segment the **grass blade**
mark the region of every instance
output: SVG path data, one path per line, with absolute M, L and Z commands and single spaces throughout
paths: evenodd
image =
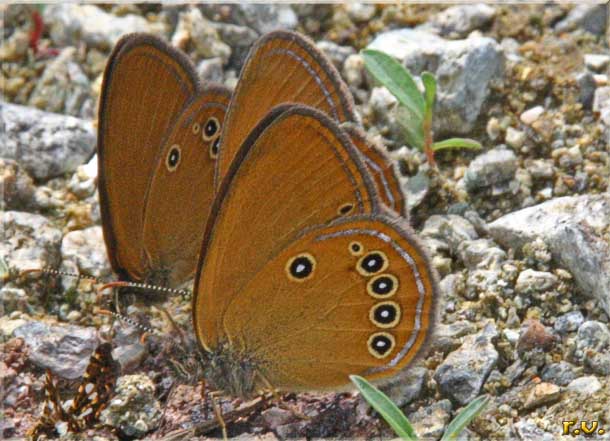
M 424 99 L 413 78 L 406 68 L 401 65 L 396 59 L 380 51 L 370 49 L 366 49 L 361 52 L 364 60 L 366 69 L 383 85 L 394 95 L 401 104 L 408 108 L 413 115 L 421 122 L 423 118 L 424 110 Z
M 424 118 L 431 121 L 435 102 L 437 87 L 436 79 L 432 74 L 428 72 L 424 72 L 421 76 L 422 82 L 424 86 L 425 90 L 424 96 L 425 100 Z
M 424 139 L 423 127 L 421 123 L 416 121 L 416 119 L 409 109 L 401 105 L 396 108 L 396 120 L 401 129 L 402 129 L 405 136 L 406 144 L 421 151 L 423 149 Z
M 465 138 L 450 138 L 433 144 L 431 148 L 435 151 L 446 149 L 461 148 L 465 148 L 474 150 L 478 150 L 482 148 L 482 145 L 478 142 L 474 140 Z
M 353 374 L 350 378 L 362 395 L 367 401 L 384 419 L 401 439 L 411 441 L 417 441 L 418 439 L 411 425 L 406 417 L 394 403 L 382 392 L 363 378 Z
M 464 429 L 474 418 L 480 414 L 482 410 L 486 407 L 489 401 L 489 396 L 484 395 L 477 398 L 473 401 L 456 416 L 447 427 L 441 441 L 446 441 L 455 440 Z

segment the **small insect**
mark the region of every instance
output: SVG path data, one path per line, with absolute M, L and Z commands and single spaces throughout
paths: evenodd
M 111 356 L 112 347 L 110 343 L 101 343 L 91 357 L 81 382 L 73 399 L 62 402 L 57 385 L 57 380 L 51 371 L 47 368 L 44 386 L 45 396 L 44 406 L 40 418 L 28 433 L 30 439 L 37 440 L 40 436 L 55 437 L 68 432 L 79 433 L 91 427 L 97 422 L 102 411 L 107 405 L 114 390 L 115 383 L 119 373 L 119 365 Z

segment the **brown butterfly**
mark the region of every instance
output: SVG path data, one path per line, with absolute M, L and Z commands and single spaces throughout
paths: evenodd
M 352 99 L 334 68 L 309 41 L 295 33 L 275 32 L 263 37 L 252 49 L 242 71 L 226 117 L 216 169 L 216 194 L 205 230 L 195 281 L 193 312 L 194 330 L 204 352 L 206 379 L 216 387 L 234 395 L 248 396 L 268 388 L 287 391 L 344 389 L 349 385 L 349 374 L 359 374 L 373 380 L 390 377 L 409 364 L 421 352 L 433 326 L 439 293 L 434 268 L 405 218 L 399 215 L 405 208 L 397 180 L 382 153 L 371 147 L 359 129 L 344 128 L 346 124 L 357 125 Z
M 66 432 L 79 433 L 93 426 L 99 419 L 100 413 L 108 405 L 119 371 L 119 365 L 113 358 L 111 354 L 112 348 L 110 343 L 102 343 L 97 347 L 90 360 L 74 398 L 65 402 L 61 400 L 56 380 L 51 371 L 47 369 L 44 383 L 45 399 L 42 413 L 37 423 L 29 432 L 29 436 L 35 440 L 44 434 L 48 436 L 56 436 Z
M 122 38 L 112 52 L 105 71 L 100 100 L 98 134 L 99 197 L 105 241 L 112 268 L 121 279 L 167 286 L 177 285 L 193 275 L 199 250 L 201 232 L 204 227 L 213 196 L 213 176 L 220 135 L 230 97 L 230 91 L 222 85 L 201 84 L 188 57 L 151 35 L 133 34 Z

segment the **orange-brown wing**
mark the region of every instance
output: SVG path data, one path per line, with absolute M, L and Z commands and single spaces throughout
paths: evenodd
M 359 128 L 353 125 L 343 127 L 350 137 L 352 142 L 364 156 L 364 161 L 371 174 L 375 183 L 382 202 L 393 211 L 408 219 L 408 213 L 404 194 L 401 189 L 400 183 L 394 167 L 390 159 L 384 151 L 380 147 L 368 140 L 366 134 Z
M 265 261 L 231 303 L 224 315 L 223 326 L 235 353 L 246 353 L 251 363 L 272 386 L 286 391 L 343 389 L 349 386 L 349 375 L 356 374 L 375 380 L 388 377 L 400 371 L 420 352 L 433 326 L 436 300 L 439 294 L 432 265 L 403 217 L 378 214 L 342 218 L 330 225 L 308 231 Z
M 223 318 L 229 303 L 242 292 L 243 287 L 278 253 L 289 243 L 296 232 L 351 214 L 375 213 L 378 207 L 374 185 L 356 149 L 336 123 L 320 111 L 300 105 L 288 105 L 277 108 L 257 126 L 240 150 L 214 202 L 204 236 L 196 280 L 193 312 L 195 329 L 200 342 L 209 349 L 223 339 Z
M 219 138 L 230 98 L 230 91 L 226 87 L 218 85 L 206 85 L 180 116 L 166 138 L 153 171 L 144 214 L 144 233 L 143 240 L 149 268 L 154 272 L 163 272 L 170 285 L 177 285 L 193 275 L 201 245 L 200 243 L 214 194 L 213 184 L 214 166 L 218 153 Z
M 216 177 L 216 188 L 218 188 L 236 154 L 251 131 L 273 107 L 285 103 L 303 104 L 319 109 L 337 122 L 356 121 L 353 105 L 353 98 L 331 62 L 315 46 L 311 41 L 298 34 L 285 31 L 277 31 L 265 35 L 254 44 L 242 69 L 227 117 L 221 140 L 222 148 L 217 166 Z
M 121 39 L 113 51 L 105 70 L 100 101 L 98 131 L 98 171 L 100 206 L 107 249 L 113 269 L 123 278 L 142 280 L 145 270 L 143 257 L 142 240 L 144 201 L 153 167 L 164 136 L 189 99 L 199 90 L 199 84 L 193 66 L 185 55 L 171 48 L 161 40 L 152 36 L 134 34 Z

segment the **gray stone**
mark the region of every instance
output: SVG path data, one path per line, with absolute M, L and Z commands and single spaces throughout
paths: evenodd
M 10 159 L 0 158 L 0 193 L 2 197 L 0 209 L 5 210 L 20 210 L 32 207 L 35 190 L 34 184 L 32 179 L 21 167 L 16 161 Z
M 517 293 L 540 292 L 546 291 L 556 286 L 558 282 L 558 278 L 554 274 L 542 271 L 537 271 L 530 269 L 526 269 L 520 273 L 516 282 L 515 289 Z
M 450 419 L 452 408 L 452 403 L 447 399 L 433 403 L 432 405 L 419 409 L 408 416 L 409 420 L 412 424 L 413 428 L 419 439 L 426 440 L 438 440 L 442 435 Z
M 30 361 L 40 369 L 49 369 L 55 374 L 63 378 L 71 380 L 81 378 L 86 369 L 90 358 L 99 343 L 96 329 L 69 325 L 51 325 L 41 322 L 31 321 L 15 329 L 13 335 L 24 339 L 26 343 L 30 348 Z
M 582 29 L 596 35 L 604 35 L 606 31 L 607 11 L 607 5 L 603 4 L 581 4 L 575 6 L 564 19 L 558 22 L 555 26 L 556 32 L 569 32 L 578 29 Z
M 231 13 L 233 19 L 236 24 L 250 27 L 256 31 L 261 35 L 277 30 L 284 29 L 295 29 L 298 24 L 298 19 L 296 14 L 290 5 L 286 4 L 263 4 L 241 3 L 232 6 Z
M 37 80 L 36 85 L 29 98 L 28 104 L 33 107 L 50 112 L 58 113 L 91 119 L 95 113 L 95 100 L 89 80 L 75 59 L 76 47 L 67 47 L 53 61 L 48 64 L 41 77 Z
M 450 248 L 453 252 L 457 252 L 459 245 L 464 241 L 477 239 L 478 235 L 473 225 L 461 216 L 450 214 L 452 215 L 434 215 L 429 217 L 425 223 L 421 233 L 421 238 L 428 238 L 440 240 L 448 244 Z
M 374 17 L 376 10 L 375 4 L 364 3 L 358 2 L 345 2 L 345 8 L 348 15 L 353 21 L 359 23 L 368 21 Z
M 408 29 L 398 29 L 379 34 L 368 48 L 380 50 L 399 59 L 413 74 L 417 75 L 424 71 L 430 71 L 436 75 L 438 84 L 434 128 L 436 134 L 441 136 L 445 134 L 467 134 L 472 131 L 489 94 L 491 83 L 502 78 L 504 67 L 504 57 L 501 48 L 493 39 L 484 37 L 452 41 L 443 39 L 431 33 Z
M 442 394 L 460 405 L 465 405 L 478 396 L 488 376 L 495 366 L 499 356 L 492 342 L 493 338 L 497 337 L 497 330 L 493 324 L 488 324 L 479 334 L 466 337 L 461 347 L 457 350 L 451 353 L 435 371 L 434 378 L 438 384 Z
M 514 178 L 517 167 L 517 159 L 514 152 L 510 150 L 501 148 L 496 148 L 477 156 L 469 165 L 464 176 L 464 183 L 467 190 L 471 192 L 503 183 L 507 182 Z
M 519 440 L 524 441 L 555 441 L 556 439 L 554 435 L 539 428 L 533 420 L 529 419 L 522 419 L 514 424 L 516 430 L 519 436 Z
M 24 167 L 35 179 L 46 180 L 66 173 L 75 171 L 78 166 L 84 163 L 92 156 L 96 146 L 96 135 L 91 121 L 87 121 L 68 116 L 45 112 L 27 107 L 0 102 L 0 108 L 5 124 L 5 130 L 0 132 L 0 157 L 14 159 Z
M 408 212 L 410 212 L 421 204 L 429 193 L 430 187 L 430 179 L 426 170 L 420 169 L 417 174 L 401 181 L 401 188 L 405 195 L 407 203 Z
M 160 404 L 155 396 L 155 386 L 152 380 L 146 375 L 126 375 L 120 377 L 117 381 L 114 395 L 107 408 L 103 410 L 100 416 L 100 422 L 118 429 L 128 437 L 142 437 L 159 426 L 163 415 Z
M 579 99 L 585 109 L 589 110 L 593 109 L 592 108 L 593 101 L 596 88 L 596 82 L 594 76 L 591 72 L 585 71 L 576 75 L 576 79 L 578 86 L 580 90 Z
M 150 23 L 143 17 L 131 14 L 120 17 L 104 11 L 97 6 L 93 5 L 63 4 L 54 4 L 44 8 L 44 21 L 48 27 L 50 36 L 54 45 L 59 47 L 70 46 L 77 46 L 78 42 L 84 41 L 87 45 L 106 51 L 112 48 L 123 34 L 135 32 L 145 32 L 159 35 L 165 30 L 162 23 Z
M 576 311 L 571 311 L 556 318 L 554 325 L 554 329 L 560 334 L 566 334 L 570 332 L 576 331 L 584 321 L 584 315 L 578 310 L 574 310 Z
M 353 54 L 348 56 L 345 60 L 343 67 L 342 75 L 348 85 L 354 87 L 352 88 L 357 88 L 361 87 L 364 81 L 364 61 L 361 55 L 357 54 Z
M 598 379 L 594 376 L 584 376 L 576 379 L 570 382 L 567 387 L 567 391 L 573 392 L 584 395 L 591 395 L 601 389 L 601 384 Z
M 424 28 L 430 27 L 432 31 L 436 32 L 445 37 L 454 38 L 464 38 L 472 31 L 483 28 L 490 24 L 495 17 L 496 11 L 494 7 L 481 3 L 453 6 L 446 9 L 431 18 L 427 24 L 423 25 Z
M 190 7 L 179 14 L 178 23 L 171 39 L 172 45 L 179 47 L 183 47 L 190 42 L 196 54 L 203 58 L 221 58 L 224 63 L 228 62 L 232 52 L 230 46 L 221 40 L 217 27 L 210 20 L 206 19 L 198 8 L 194 7 Z
M 534 159 L 532 160 L 526 160 L 525 165 L 527 170 L 533 179 L 543 180 L 544 179 L 551 179 L 555 175 L 555 171 L 552 159 L 547 160 L 545 159 Z
M 545 241 L 554 259 L 571 273 L 582 293 L 598 300 L 602 308 L 610 315 L 610 245 L 606 233 L 610 227 L 610 194 L 573 196 L 558 198 L 533 207 L 529 207 L 506 215 L 489 224 L 489 231 L 494 240 L 505 247 L 520 250 L 526 244 L 532 242 L 538 237 Z
M 341 70 L 348 56 L 357 54 L 356 53 L 355 49 L 350 46 L 342 46 L 330 41 L 323 40 L 316 43 L 317 48 L 321 50 L 332 62 L 337 69 Z
M 606 324 L 596 321 L 585 321 L 578 329 L 576 344 L 576 349 L 582 353 L 590 351 L 600 352 L 610 348 L 610 331 Z
M 587 357 L 585 361 L 587 366 L 596 374 L 606 377 L 610 376 L 610 351 L 606 351 L 601 353 L 594 353 Z
M 3 237 L 0 247 L 0 252 L 9 268 L 19 271 L 49 267 L 57 267 L 59 263 L 59 246 L 62 236 L 61 230 L 53 227 L 48 219 L 40 215 L 14 211 L 3 211 L 1 217 Z
M 481 268 L 495 268 L 499 267 L 500 263 L 506 260 L 507 256 L 506 252 L 498 247 L 490 239 L 479 239 L 475 240 L 467 240 L 462 242 L 458 247 L 458 255 L 466 267 L 470 269 Z
M 512 147 L 513 149 L 518 150 L 524 145 L 527 138 L 525 132 L 515 129 L 512 127 L 508 127 L 506 133 L 505 140 L 508 146 Z
M 602 54 L 585 54 L 584 58 L 585 64 L 588 68 L 596 72 L 602 73 L 607 68 L 610 63 L 610 55 Z
M 541 377 L 544 381 L 551 382 L 560 386 L 567 386 L 570 382 L 578 377 L 577 367 L 563 360 L 562 361 L 545 366 L 542 372 Z
M 398 407 L 402 407 L 420 398 L 425 388 L 428 377 L 428 370 L 423 367 L 414 367 L 407 370 L 401 371 L 397 376 L 393 377 L 390 383 L 380 386 L 380 388 Z
M 94 155 L 87 164 L 79 166 L 68 183 L 68 188 L 72 194 L 76 196 L 81 200 L 83 200 L 94 195 L 97 188 L 97 178 L 98 164 L 97 155 Z
M 223 62 L 221 58 L 217 57 L 215 58 L 205 59 L 200 62 L 196 68 L 198 76 L 206 82 L 210 82 L 223 83 L 224 79 Z

